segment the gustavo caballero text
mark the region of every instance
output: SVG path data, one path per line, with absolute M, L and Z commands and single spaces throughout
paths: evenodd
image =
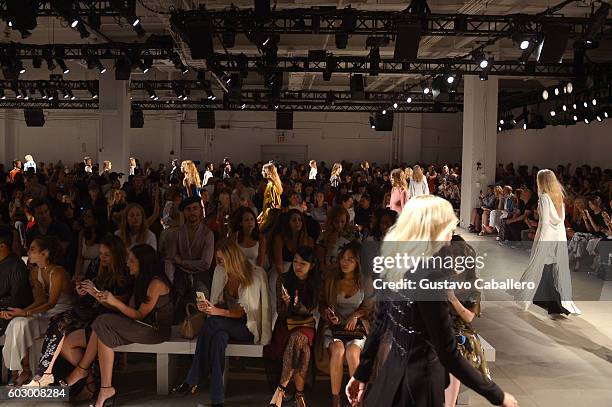
M 69 387 L 54 386 L 37 388 L 33 387 L 0 386 L 0 402 L 9 401 L 49 401 L 56 402 L 69 401 Z

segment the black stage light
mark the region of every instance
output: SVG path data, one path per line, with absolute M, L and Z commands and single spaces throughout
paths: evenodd
M 54 0 L 51 4 L 52 6 L 57 12 L 68 24 L 71 28 L 76 29 L 79 24 L 81 24 L 81 20 L 78 14 L 75 9 L 75 5 L 78 3 L 68 0 Z
M 136 0 L 111 0 L 110 3 L 112 8 L 118 11 L 121 17 L 125 18 L 136 32 L 139 37 L 145 33 L 142 27 L 140 18 L 135 14 L 136 8 Z
M 377 76 L 380 70 L 380 63 L 381 61 L 380 52 L 379 48 L 372 48 L 369 55 L 370 64 L 370 68 L 369 72 L 370 76 Z
M 281 130 L 293 130 L 293 111 L 289 110 L 278 110 L 276 113 L 276 129 Z
M 385 112 L 383 115 L 382 111 L 376 113 L 375 118 L 375 127 L 376 131 L 392 131 L 393 127 L 393 112 Z
M 6 14 L 7 24 L 14 30 L 20 31 L 22 38 L 24 39 L 30 36 L 32 31 L 37 27 L 38 1 L 32 0 L 6 0 Z
M 70 69 L 67 66 L 64 60 L 59 58 L 56 58 L 56 61 L 58 65 L 62 71 L 64 75 L 70 73 Z
M 394 54 L 394 60 L 413 61 L 417 59 L 418 52 L 422 28 L 420 24 L 402 23 L 398 23 L 398 31 L 395 43 Z
M 348 44 L 348 34 L 346 33 L 336 33 L 335 36 L 335 44 L 337 49 L 346 49 Z
M 133 128 L 143 128 L 144 124 L 144 115 L 142 110 L 133 109 L 131 113 L 130 118 L 130 127 Z
M 351 99 L 356 100 L 365 100 L 365 94 L 364 79 L 363 75 L 359 74 L 353 74 L 350 78 L 350 85 Z
M 232 15 L 224 17 L 224 29 L 222 33 L 222 42 L 225 48 L 232 48 L 235 46 L 236 32 L 235 28 L 238 23 L 237 19 Z
M 43 127 L 45 123 L 45 119 L 44 114 L 42 109 L 24 109 L 24 116 L 27 127 Z
M 131 75 L 131 70 L 132 64 L 130 59 L 126 56 L 121 56 L 115 60 L 115 80 L 129 80 Z
M 555 24 L 548 24 L 543 27 L 543 33 L 544 31 L 543 39 L 539 46 L 538 50 L 537 61 L 540 63 L 561 63 L 563 55 L 565 51 L 569 37 L 571 28 L 569 25 Z
M 198 110 L 197 113 L 197 120 L 198 128 L 215 128 L 215 114 L 214 110 Z

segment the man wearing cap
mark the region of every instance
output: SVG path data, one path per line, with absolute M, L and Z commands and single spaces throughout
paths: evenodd
M 181 202 L 179 208 L 183 214 L 185 223 L 175 231 L 176 243 L 167 253 L 168 259 L 174 264 L 174 288 L 178 308 L 175 308 L 180 316 L 184 311 L 184 304 L 192 301 L 195 297 L 195 291 L 202 291 L 208 294 L 212 277 L 209 272 L 212 263 L 214 252 L 214 236 L 212 232 L 204 223 L 201 202 L 199 197 L 189 197 Z

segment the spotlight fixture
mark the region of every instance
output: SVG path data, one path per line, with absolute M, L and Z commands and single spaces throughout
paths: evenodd
M 585 101 L 584 100 L 583 105 L 586 109 L 588 107 L 588 103 Z
M 501 132 L 502 130 L 502 129 L 499 125 L 498 127 L 498 132 Z
M 573 120 L 576 121 L 578 121 L 578 119 L 577 115 L 574 114 L 573 116 Z
M 407 103 L 411 103 L 412 101 L 412 99 L 409 95 L 406 100 Z
M 95 64 L 100 74 L 104 74 L 107 70 L 105 66 L 103 65 L 99 59 L 96 59 Z
M 567 106 L 568 105 L 564 104 L 562 105 L 562 109 L 564 112 L 567 111 Z
M 489 64 L 489 61 L 485 58 L 483 58 L 479 63 L 480 68 L 483 69 L 487 68 Z
M 577 108 L 577 107 L 576 103 L 573 103 L 572 106 L 573 110 L 576 110 Z
M 479 78 L 481 81 L 485 81 L 488 80 L 488 74 L 484 72 L 480 72 L 479 74 Z
M 570 82 L 568 82 L 565 86 L 566 92 L 567 94 L 571 94 L 573 90 L 573 84 Z
M 523 130 L 525 130 L 526 132 L 527 128 L 527 123 L 524 123 L 523 126 Z
M 70 73 L 70 69 L 67 66 L 63 59 L 56 59 L 57 63 L 61 69 L 64 75 Z
M 426 95 L 428 95 L 431 91 L 430 87 L 428 85 L 424 85 L 423 88 L 423 93 Z
M 500 119 L 499 122 L 500 125 L 503 125 L 504 124 L 504 120 L 502 119 Z
M 182 74 L 186 74 L 189 70 L 189 68 L 185 65 L 183 63 L 180 57 L 177 53 L 174 52 L 170 54 L 170 60 L 173 62 L 174 66 L 182 72 Z
M 393 103 L 393 108 L 396 109 L 398 108 L 398 103 L 396 102 Z
M 554 109 L 550 111 L 550 116 L 552 117 L 556 116 L 556 112 Z
M 593 98 L 591 102 L 593 106 L 596 106 L 597 105 L 597 101 L 596 98 Z
M 369 123 L 371 128 L 374 129 L 376 128 L 375 124 L 375 120 L 374 117 L 370 116 L 369 119 Z
M 126 0 L 111 0 L 110 3 L 112 8 L 118 11 L 121 17 L 127 20 L 132 27 L 137 33 L 139 37 L 145 34 L 144 30 L 141 25 L 141 21 L 139 17 L 135 15 L 136 6 L 136 2 L 133 0 L 124 1 Z
M 584 120 L 585 124 L 589 124 L 590 122 L 588 117 L 585 117 Z
M 246 107 L 246 103 L 243 103 L 241 107 L 241 108 L 243 111 Z
M 386 109 L 383 109 L 382 112 L 383 115 L 386 115 L 387 111 Z
M 600 113 L 597 113 L 596 118 L 596 119 L 598 122 L 602 122 L 603 120 L 603 119 Z
M 71 1 L 67 0 L 56 0 L 51 3 L 52 6 L 57 12 L 68 24 L 72 29 L 76 28 L 80 24 L 81 20 L 78 14 L 75 9 L 76 2 Z
M 547 90 L 545 88 L 542 93 L 542 96 L 543 100 L 548 100 L 549 96 L 549 94 Z
M 520 49 L 522 50 L 526 50 L 529 46 L 530 44 L 529 40 L 525 39 L 520 42 Z
M 557 97 L 558 96 L 560 92 L 558 87 L 555 87 L 554 89 L 554 93 Z
M 378 47 L 373 47 L 370 52 L 369 58 L 370 62 L 370 75 L 373 76 L 377 76 L 380 69 L 380 61 L 381 63 L 380 51 Z

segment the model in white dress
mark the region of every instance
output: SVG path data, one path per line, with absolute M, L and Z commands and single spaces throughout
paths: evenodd
M 569 264 L 566 233 L 564 224 L 565 210 L 563 204 L 559 215 L 552 200 L 548 194 L 542 193 L 539 197 L 538 207 L 539 221 L 529 263 L 521 278 L 521 282 L 534 282 L 536 288 L 515 291 L 514 296 L 520 307 L 526 310 L 533 301 L 538 285 L 542 278 L 544 269 L 548 264 L 552 269 L 554 287 L 559 294 L 561 301 L 561 306 L 570 313 L 578 315 L 582 313 L 572 300 L 572 289 Z

